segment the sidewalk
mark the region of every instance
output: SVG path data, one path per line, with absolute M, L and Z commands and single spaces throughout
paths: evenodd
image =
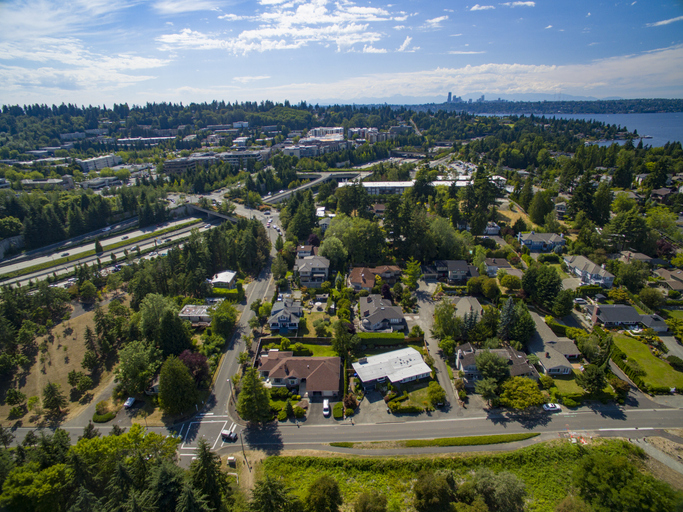
M 677 472 L 683 477 L 683 464 L 675 460 L 668 455 L 648 443 L 646 439 L 630 439 L 631 443 L 641 448 L 649 455 L 671 469 Z

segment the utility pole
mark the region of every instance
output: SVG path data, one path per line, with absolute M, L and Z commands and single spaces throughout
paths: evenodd
M 241 432 L 239 435 L 243 452 L 243 457 L 244 455 L 245 462 L 249 471 L 251 471 L 251 469 L 248 460 L 246 456 L 245 447 L 244 449 L 243 435 Z

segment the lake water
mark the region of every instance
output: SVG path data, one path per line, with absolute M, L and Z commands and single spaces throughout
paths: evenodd
M 632 131 L 636 130 L 640 136 L 651 136 L 651 139 L 643 139 L 643 144 L 658 147 L 664 146 L 668 142 L 683 142 L 683 113 L 637 113 L 633 114 L 558 114 L 554 116 L 545 116 L 566 119 L 576 119 L 593 120 L 612 125 L 617 125 Z M 622 144 L 625 141 L 614 141 Z M 607 145 L 613 143 L 608 141 Z M 638 141 L 633 142 L 637 145 Z

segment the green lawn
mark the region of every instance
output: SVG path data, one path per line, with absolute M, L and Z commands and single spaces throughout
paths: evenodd
M 633 338 L 623 335 L 618 335 L 613 338 L 615 343 L 629 358 L 633 358 L 647 374 L 642 377 L 645 383 L 657 386 L 661 386 L 683 388 L 683 373 L 675 371 L 668 363 L 654 356 L 650 351 L 648 346 Z
M 330 345 L 303 344 L 304 347 L 312 351 L 312 356 L 317 357 L 333 357 L 337 355 L 334 351 Z
M 585 391 L 576 383 L 576 371 L 570 375 L 556 376 L 552 376 L 555 382 L 555 386 L 561 394 L 583 393 Z
M 663 309 L 662 311 L 662 315 L 666 318 L 674 318 L 683 320 L 683 310 L 673 310 Z
M 404 405 L 412 405 L 420 407 L 427 407 L 431 405 L 428 398 L 428 387 L 430 380 L 402 386 L 402 389 L 408 390 L 409 399 L 401 403 Z
M 562 270 L 561 264 L 547 264 L 550 266 L 556 269 L 556 270 L 562 279 L 564 279 L 572 277 Z
M 300 322 L 299 329 L 299 336 L 310 336 L 315 337 L 316 335 L 313 323 L 317 320 L 326 318 L 330 320 L 330 324 L 326 330 L 326 336 L 332 336 L 332 325 L 336 319 L 335 317 L 331 317 L 322 311 L 316 311 L 311 313 L 304 313 L 304 317 L 303 322 Z

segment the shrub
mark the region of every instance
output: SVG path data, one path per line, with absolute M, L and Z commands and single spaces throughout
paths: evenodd
M 350 417 L 353 416 L 354 412 L 354 410 L 350 408 L 346 408 L 344 413 L 346 417 Z
M 25 408 L 22 406 L 15 406 L 10 409 L 10 418 L 17 418 L 22 417 L 25 413 Z
M 559 263 L 561 262 L 560 258 L 558 254 L 550 253 L 552 254 L 542 254 L 538 256 L 537 261 L 540 263 L 548 262 L 551 263 Z
M 106 401 L 101 401 L 96 404 L 96 414 L 99 415 L 103 415 L 107 413 L 108 411 L 108 405 Z
M 97 414 L 97 413 L 93 415 L 93 420 L 91 420 L 95 423 L 105 423 L 113 419 L 116 415 L 114 412 L 108 412 L 108 413 L 101 415 Z
M 683 360 L 675 355 L 671 355 L 666 358 L 667 362 L 676 370 L 680 372 L 683 372 Z
M 280 421 L 286 421 L 288 417 L 286 410 L 283 407 L 283 409 L 279 411 L 277 415 L 277 419 Z
M 302 418 L 306 416 L 306 410 L 301 407 L 297 406 L 293 406 L 293 411 L 295 418 Z
M 9 388 L 6 394 L 5 402 L 9 405 L 18 405 L 24 402 L 26 398 L 25 394 L 13 388 Z
M 395 414 L 402 413 L 412 414 L 417 413 L 421 413 L 425 410 L 419 406 L 409 405 L 405 406 L 400 403 L 396 401 L 393 401 L 388 404 L 390 411 Z
M 332 411 L 334 419 L 342 419 L 344 410 L 343 408 L 343 404 L 341 402 L 337 402 L 333 407 L 333 411 Z
M 572 398 L 565 397 L 562 399 L 562 403 L 566 406 L 572 408 L 578 407 L 581 404 Z
M 270 391 L 270 395 L 273 400 L 284 400 L 290 397 L 290 391 L 285 387 L 273 387 Z
M 467 399 L 467 393 L 465 389 L 460 389 L 462 390 L 458 390 L 458 396 L 461 401 L 463 401 Z
M 671 388 L 667 386 L 661 386 L 649 385 L 648 387 L 648 391 L 652 394 L 658 394 L 663 395 L 670 394 L 671 390 Z
M 555 382 L 553 378 L 547 375 L 541 375 L 539 379 L 539 381 L 543 389 L 544 389 L 548 390 L 555 386 Z
M 675 300 L 680 298 L 681 297 L 681 293 L 679 291 L 675 290 L 669 290 L 668 293 L 668 298 L 671 299 Z
M 394 399 L 396 397 L 396 393 L 392 391 L 389 391 L 384 397 L 384 401 L 387 403 Z
M 614 376 L 608 381 L 613 388 L 618 394 L 625 395 L 630 389 L 630 384 L 627 382 L 615 376 Z
M 354 410 L 357 408 L 358 404 L 356 397 L 354 394 L 348 394 L 344 397 L 343 402 L 344 406 L 346 409 L 350 409 Z

